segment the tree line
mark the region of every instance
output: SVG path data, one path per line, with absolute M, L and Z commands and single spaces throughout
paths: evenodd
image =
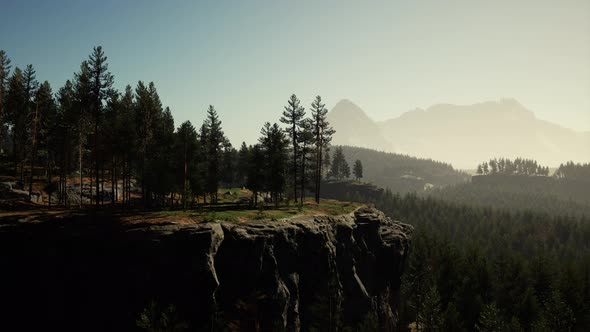
M 328 178 L 333 178 L 337 180 L 345 180 L 351 177 L 351 170 L 349 165 L 347 161 L 342 146 L 336 147 L 329 171 L 327 175 Z M 362 162 L 357 159 L 353 166 L 353 173 L 355 181 L 360 181 L 363 176 L 363 169 Z
M 574 163 L 573 161 L 569 161 L 564 164 L 560 164 L 559 168 L 555 171 L 554 176 L 561 179 L 564 178 L 578 180 L 586 180 L 586 181 L 590 180 L 590 163 Z
M 488 161 L 490 162 L 485 162 L 478 164 L 476 174 L 481 175 L 497 174 L 506 175 L 514 175 L 537 176 L 549 176 L 549 167 L 545 167 L 538 164 L 537 161 L 531 159 L 517 158 L 513 160 L 506 158 L 495 158 Z
M 283 127 L 277 123 L 264 122 L 257 144 L 250 145 L 242 144 L 237 151 L 225 136 L 217 111 L 212 104 L 207 110 L 206 118 L 198 129 L 188 120 L 176 128 L 171 110 L 163 106 L 154 83 L 138 82 L 136 86 L 127 85 L 123 92 L 113 88 L 114 76 L 109 70 L 107 58 L 101 46 L 97 46 L 80 66 L 79 70 L 54 94 L 49 82 L 38 83 L 33 65 L 29 65 L 23 70 L 17 67 L 11 71 L 10 60 L 4 51 L 0 51 L 0 143 L 3 166 L 8 164 L 18 183 L 33 193 L 34 176 L 45 178 L 45 191 L 56 198 L 60 204 L 69 204 L 74 198 L 81 204 L 86 198 L 96 205 L 121 202 L 126 205 L 139 196 L 145 207 L 179 201 L 183 207 L 201 197 L 203 203 L 216 203 L 218 188 L 234 186 L 246 187 L 253 192 L 255 204 L 260 196 L 274 203 L 287 199 L 302 203 L 306 192 L 314 192 L 316 203 L 320 201 L 321 180 L 329 175 L 340 178 L 350 176 L 341 169 L 340 157 L 336 158 L 336 172 L 331 171 L 329 148 L 334 130 L 326 119 L 327 110 L 320 96 L 316 97 L 310 107 L 309 118 L 295 93 L 289 98 L 279 120 Z M 75 185 L 79 186 L 76 199 L 71 193 Z M 75 182 L 71 175 L 76 173 L 79 177 Z

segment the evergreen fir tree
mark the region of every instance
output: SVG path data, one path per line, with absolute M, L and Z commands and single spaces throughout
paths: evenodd
M 293 187 L 293 195 L 296 203 L 298 200 L 298 173 L 300 168 L 299 155 L 299 141 L 300 132 L 305 114 L 304 108 L 300 105 L 300 101 L 294 93 L 288 101 L 287 105 L 284 110 L 280 119 L 280 122 L 284 123 L 287 127 L 286 132 L 291 141 L 292 155 L 293 155 L 291 168 L 291 172 Z

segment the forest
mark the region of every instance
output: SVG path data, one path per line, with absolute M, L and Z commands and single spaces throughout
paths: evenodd
M 163 105 L 154 83 L 137 82 L 136 86 L 127 85 L 122 92 L 114 88 L 114 75 L 109 71 L 107 57 L 99 45 L 80 66 L 79 70 L 54 93 L 48 81 L 38 83 L 34 66 L 29 65 L 23 70 L 17 67 L 11 70 L 11 62 L 4 51 L 0 51 L 0 145 L 2 149 L 0 164 L 2 174 L 14 176 L 16 187 L 28 191 L 30 197 L 37 190 L 47 192 L 50 204 L 72 205 L 136 204 L 146 208 L 165 206 L 186 208 L 197 203 L 217 203 L 219 188 L 244 187 L 252 191 L 255 206 L 260 198 L 275 204 L 287 199 L 302 202 L 310 192 L 319 203 L 321 179 L 330 176 L 341 179 L 350 177 L 350 169 L 340 149 L 336 151 L 334 162 L 330 164 L 329 147 L 334 130 L 326 119 L 327 110 L 319 95 L 314 99 L 308 115 L 295 93 L 288 100 L 277 123 L 266 122 L 261 127 L 258 143 L 251 145 L 244 143 L 236 150 L 225 136 L 217 110 L 211 104 L 206 111 L 206 120 L 197 128 L 188 120 L 176 128 L 171 110 Z M 362 166 L 358 160 L 354 170 L 358 180 L 362 177 Z M 34 188 L 35 183 L 42 183 L 42 188 Z
M 397 192 L 403 193 L 420 192 L 427 188 L 432 187 L 436 188 L 466 182 L 470 177 L 467 173 L 454 169 L 452 165 L 445 163 L 428 159 L 418 158 L 400 154 L 384 152 L 366 148 L 347 146 L 342 146 L 343 151 L 348 161 L 351 165 L 355 160 L 361 160 L 365 169 L 364 174 L 363 181 L 370 182 L 382 187 L 387 187 Z
M 549 176 L 548 167 L 540 166 L 536 161 L 518 158 L 514 163 L 507 159 L 501 159 L 496 163 L 493 158 L 489 163 L 483 163 L 484 174 L 473 176 L 471 181 L 435 189 L 421 194 L 425 196 L 431 196 L 442 200 L 483 207 L 491 207 L 516 211 L 521 210 L 530 210 L 555 215 L 590 216 L 590 198 L 589 173 L 590 165 L 570 162 L 561 165 L 555 170 L 553 175 Z M 492 165 L 492 171 L 485 172 L 487 165 Z
M 400 220 L 416 227 L 412 239 L 412 250 L 407 269 L 402 278 L 399 331 L 411 326 L 421 331 L 586 331 L 590 323 L 590 226 L 587 216 L 571 216 L 551 214 L 523 208 L 513 210 L 475 206 L 412 194 L 399 194 L 387 189 L 378 197 L 368 191 L 364 196 L 351 182 L 350 189 L 353 195 L 342 192 L 332 198 L 353 200 L 373 204 L 395 220 Z
M 480 175 L 496 174 L 509 175 L 543 176 L 549 176 L 549 167 L 540 165 L 536 161 L 531 159 L 517 158 L 514 161 L 507 158 L 495 158 L 488 161 L 490 162 L 485 162 L 478 164 L 476 173 Z

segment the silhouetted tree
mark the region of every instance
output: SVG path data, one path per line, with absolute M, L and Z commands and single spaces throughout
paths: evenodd
M 34 127 L 36 120 L 37 111 L 35 109 L 34 97 L 39 85 L 38 81 L 36 79 L 36 72 L 32 64 L 28 64 L 23 73 L 25 88 L 25 110 L 27 124 L 25 130 L 27 139 L 26 140 L 28 149 L 22 157 L 31 159 L 33 154 L 36 153 L 32 139 L 35 134 L 33 134 Z M 21 168 L 21 178 L 24 182 L 24 159 Z M 33 169 L 30 169 L 30 180 L 32 177 Z M 31 188 L 30 183 L 29 185 L 29 191 Z
M 292 162 L 291 175 L 293 179 L 293 193 L 295 202 L 299 201 L 297 192 L 298 182 L 297 182 L 299 166 L 299 134 L 305 114 L 304 108 L 300 105 L 300 101 L 294 93 L 288 101 L 288 103 L 280 119 L 281 122 L 287 125 L 286 131 L 291 141 L 291 145 L 293 157 Z
M 361 178 L 363 178 L 363 166 L 361 161 L 360 160 L 356 160 L 354 165 L 353 168 L 353 173 L 357 181 L 360 181 Z
M 75 81 L 74 85 L 75 89 L 75 101 L 77 112 L 78 135 L 79 134 L 78 140 L 79 174 L 80 189 L 79 196 L 79 203 L 81 208 L 83 202 L 83 164 L 85 149 L 84 147 L 87 142 L 89 136 L 88 131 L 89 131 L 91 114 L 90 111 L 90 103 L 91 99 L 90 90 L 90 70 L 87 61 L 83 61 L 80 66 L 80 71 L 75 76 Z M 89 196 L 92 200 L 92 188 L 90 188 Z M 90 177 L 90 181 L 92 182 L 92 177 Z
M 346 160 L 343 152 L 342 147 L 337 147 L 335 151 L 331 165 L 330 176 L 332 176 L 339 180 L 344 179 L 350 177 L 350 168 Z
M 42 125 L 48 122 L 44 120 L 53 107 L 54 102 L 50 85 L 46 80 L 36 92 L 34 103 L 35 103 L 35 110 L 33 114 L 31 127 L 31 143 L 30 166 L 29 189 L 29 198 L 31 198 L 33 187 L 33 181 L 34 171 L 37 159 L 37 155 L 40 142 L 44 135 Z
M 224 146 L 226 146 L 228 142 L 221 127 L 221 122 L 213 105 L 210 105 L 207 111 L 207 117 L 204 123 L 204 129 L 201 133 L 201 141 L 206 152 L 205 156 L 206 166 L 205 190 L 211 197 L 212 204 L 217 202 L 217 193 L 221 179 L 222 153 Z
M 8 82 L 8 89 L 6 99 L 7 116 L 8 122 L 11 126 L 13 150 L 14 170 L 16 177 L 20 172 L 20 180 L 23 184 L 23 164 L 25 156 L 25 149 L 27 141 L 27 128 L 28 120 L 27 105 L 24 77 L 22 72 L 17 66 Z
M 279 201 L 279 195 L 285 190 L 286 176 L 287 140 L 283 131 L 276 123 L 272 125 L 268 122 L 266 122 L 261 130 L 261 136 L 259 139 L 260 147 L 264 153 L 264 169 L 266 170 L 264 187 L 266 191 L 271 193 L 271 197 L 276 206 Z
M 320 96 L 317 95 L 311 106 L 313 133 L 315 137 L 315 172 L 316 172 L 314 180 L 315 184 L 315 200 L 319 205 L 320 201 L 321 183 L 324 168 L 330 164 L 330 160 L 328 152 L 329 146 L 335 131 L 329 124 L 327 120 L 327 115 L 328 111 L 322 101 Z
M 5 105 L 6 93 L 8 89 L 8 81 L 10 73 L 11 66 L 10 65 L 11 61 L 6 54 L 4 50 L 0 50 L 0 156 L 3 152 L 4 140 L 4 133 L 6 120 L 5 113 Z
M 311 161 L 316 158 L 311 153 L 315 151 L 311 149 L 315 144 L 315 136 L 313 132 L 313 121 L 310 119 L 304 119 L 301 123 L 301 130 L 299 134 L 299 142 L 301 150 L 300 153 L 301 158 L 300 163 L 300 204 L 303 205 L 305 197 L 305 190 L 307 186 L 308 182 L 308 176 L 309 168 L 315 168 L 315 165 L 311 165 Z
M 249 163 L 247 169 L 247 178 L 246 187 L 252 191 L 253 195 L 253 204 L 256 205 L 258 204 L 258 200 L 259 194 L 263 189 L 266 175 L 265 172 L 265 166 L 267 162 L 264 152 L 260 144 L 258 144 L 249 147 Z
M 112 92 L 111 90 L 114 80 L 113 76 L 108 70 L 107 58 L 104 53 L 101 46 L 96 46 L 88 59 L 89 91 L 89 109 L 93 119 L 94 124 L 93 139 L 93 148 L 94 166 L 96 197 L 96 205 L 100 205 L 100 196 L 101 198 L 99 183 L 100 157 L 99 152 L 99 127 L 103 110 L 103 103 Z
M 176 137 L 177 137 L 176 142 L 177 156 L 182 158 L 182 169 L 178 170 L 182 175 L 182 182 L 181 186 L 182 192 L 182 203 L 183 209 L 186 209 L 186 202 L 189 177 L 189 171 L 194 170 L 194 163 L 199 151 L 198 146 L 197 133 L 195 129 L 189 121 L 185 121 L 177 130 Z
M 236 183 L 241 187 L 245 187 L 248 173 L 248 167 L 250 158 L 248 146 L 243 141 L 238 152 L 237 162 Z
M 69 173 L 73 171 L 72 167 L 77 137 L 76 131 L 77 127 L 75 101 L 75 96 L 74 87 L 71 81 L 67 80 L 63 87 L 59 88 L 56 98 L 57 105 L 54 141 L 50 144 L 54 150 L 56 163 L 59 168 L 58 195 L 59 203 L 68 205 L 69 201 L 67 196 L 68 178 Z

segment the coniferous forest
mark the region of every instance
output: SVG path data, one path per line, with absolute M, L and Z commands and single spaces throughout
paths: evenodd
M 412 238 L 412 252 L 402 281 L 399 329 L 404 330 L 409 326 L 425 331 L 585 331 L 590 322 L 590 225 L 587 216 L 570 216 L 536 212 L 536 207 L 512 209 L 472 206 L 431 197 L 422 197 L 416 194 L 399 194 L 387 189 L 377 198 L 369 191 L 359 192 L 352 183 L 349 190 L 355 195 L 342 194 L 334 197 L 372 203 L 393 218 L 413 225 L 415 229 Z
M 5 51 L 0 51 L 0 127 L 1 165 L 3 175 L 12 175 L 16 180 L 15 186 L 28 192 L 29 198 L 43 190 L 48 194 L 48 204 L 68 206 L 92 204 L 98 206 L 107 204 L 125 206 L 186 208 L 198 204 L 217 203 L 220 188 L 245 187 L 253 192 L 253 206 L 261 199 L 275 204 L 288 199 L 303 203 L 306 193 L 313 192 L 318 203 L 322 177 L 326 177 L 330 169 L 329 146 L 334 131 L 326 120 L 327 110 L 320 96 L 316 97 L 307 111 L 295 94 L 289 98 L 282 112 L 276 112 L 281 124 L 266 122 L 261 125 L 258 143 L 251 145 L 242 144 L 238 149 L 232 146 L 224 133 L 218 112 L 212 104 L 207 108 L 205 121 L 197 128 L 188 120 L 176 128 L 171 109 L 163 105 L 154 83 L 137 82 L 136 86 L 127 85 L 122 92 L 114 88 L 114 76 L 109 70 L 108 59 L 101 46 L 97 46 L 72 77 L 54 91 L 47 80 L 39 84 L 33 64 L 23 69 L 11 67 L 11 61 Z M 337 170 L 336 177 L 344 176 Z

